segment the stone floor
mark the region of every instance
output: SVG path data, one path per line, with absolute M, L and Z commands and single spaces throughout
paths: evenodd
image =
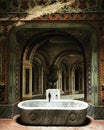
M 85 125 L 81 126 L 72 127 L 68 126 L 26 126 L 16 122 L 17 118 L 19 118 L 19 115 L 16 116 L 12 119 L 0 119 L 0 130 L 104 130 L 104 120 L 95 120 L 88 116 L 87 118 L 88 118 L 90 122 Z

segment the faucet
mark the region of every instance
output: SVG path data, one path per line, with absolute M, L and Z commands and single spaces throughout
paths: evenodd
M 51 94 L 50 93 L 48 95 L 49 101 L 50 103 L 51 98 Z

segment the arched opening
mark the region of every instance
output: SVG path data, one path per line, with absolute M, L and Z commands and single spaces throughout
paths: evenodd
M 60 77 L 58 81 L 58 86 L 61 86 L 57 88 L 60 88 L 62 90 L 62 94 L 67 95 L 73 95 L 73 98 L 76 98 L 77 95 L 75 94 L 79 94 L 78 97 L 82 99 L 83 98 L 84 100 L 84 94 L 85 88 L 84 84 L 85 82 L 85 78 L 84 74 L 85 76 L 84 67 L 84 61 L 83 56 L 79 51 L 73 50 L 66 50 L 62 52 L 57 56 L 55 63 L 55 64 L 60 67 L 58 67 L 59 69 L 59 73 Z M 70 96 L 69 97 L 70 99 Z
M 25 64 L 29 70 L 29 76 L 30 74 L 29 81 L 29 88 L 30 90 L 28 95 L 29 97 L 33 97 L 35 95 L 41 95 L 45 94 L 45 91 L 47 87 L 48 89 L 47 74 L 47 69 L 51 64 L 55 64 L 58 68 L 58 80 L 56 84 L 56 87 L 59 88 L 62 94 L 67 95 L 76 94 L 78 90 L 78 94 L 79 93 L 81 92 L 84 93 L 84 99 L 86 96 L 86 82 L 85 84 L 86 78 L 86 60 L 84 50 L 82 44 L 74 37 L 68 33 L 67 33 L 63 31 L 55 31 L 51 30 L 49 31 L 43 32 L 39 34 L 34 36 L 26 46 L 23 53 L 23 65 L 22 67 L 24 71 Z M 81 72 L 80 66 L 75 67 L 75 63 L 77 63 L 78 66 L 78 64 L 81 59 L 83 61 L 83 84 L 82 81 L 82 76 L 80 76 Z M 22 83 L 23 89 L 25 88 L 24 77 L 26 76 L 23 71 Z M 27 94 L 25 93 L 21 95 L 23 96 L 21 97 L 27 97 Z M 83 91 L 82 89 L 83 87 Z

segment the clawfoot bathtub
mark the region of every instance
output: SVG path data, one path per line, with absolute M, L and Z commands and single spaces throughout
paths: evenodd
M 50 102 L 47 100 L 31 100 L 23 101 L 18 104 L 18 106 L 20 110 L 20 117 L 21 121 L 25 124 L 32 125 L 48 125 L 63 126 L 61 125 L 66 126 L 64 125 L 71 126 L 81 125 L 85 122 L 87 113 L 88 104 L 86 102 L 75 100 L 65 100 L 59 99 L 61 100 L 51 100 Z

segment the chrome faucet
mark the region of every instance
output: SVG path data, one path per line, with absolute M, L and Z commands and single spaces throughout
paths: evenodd
M 50 103 L 51 98 L 51 94 L 49 92 L 48 97 Z

